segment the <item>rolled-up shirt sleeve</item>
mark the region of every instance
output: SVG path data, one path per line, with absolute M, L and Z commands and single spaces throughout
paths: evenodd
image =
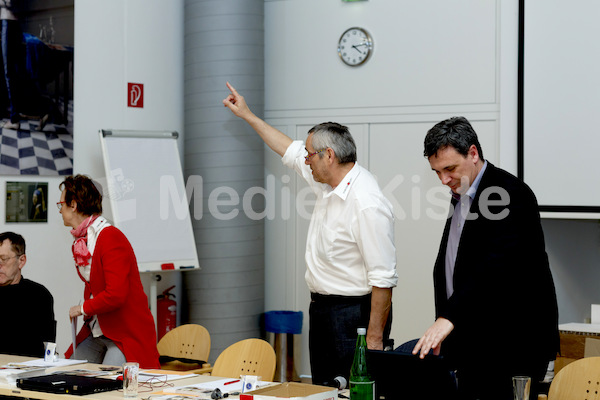
M 356 218 L 356 223 L 354 224 L 355 236 L 367 270 L 368 285 L 383 288 L 391 288 L 397 286 L 398 278 L 396 267 L 396 254 L 394 240 L 394 227 L 392 210 L 383 206 L 377 207 L 373 206 L 362 209 L 358 212 Z

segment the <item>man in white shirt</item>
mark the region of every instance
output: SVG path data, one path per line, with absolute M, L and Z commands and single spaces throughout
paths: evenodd
M 231 93 L 223 102 L 234 114 L 247 122 L 273 151 L 280 155 L 284 164 L 293 169 L 307 181 L 317 197 L 308 232 L 306 256 L 306 281 L 311 293 L 309 342 L 312 378 L 314 384 L 330 384 L 337 375 L 348 377 L 356 341 L 358 327 L 367 327 L 367 343 L 369 348 L 382 350 L 391 326 L 391 306 L 392 288 L 397 285 L 397 279 L 392 206 L 384 196 L 371 173 L 357 164 L 355 143 L 346 127 L 332 122 L 317 125 L 310 130 L 305 144 L 291 139 L 253 114 L 242 97 L 228 82 Z

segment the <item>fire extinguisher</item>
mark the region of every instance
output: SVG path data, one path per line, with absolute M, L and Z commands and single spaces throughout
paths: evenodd
M 162 295 L 157 296 L 157 326 L 158 330 L 157 334 L 159 340 L 168 332 L 176 327 L 176 310 L 177 308 L 176 301 L 172 299 L 176 297 L 175 295 L 169 292 L 176 286 L 172 286 L 163 291 Z

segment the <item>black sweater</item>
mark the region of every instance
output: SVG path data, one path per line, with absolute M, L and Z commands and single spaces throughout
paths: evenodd
M 0 353 L 36 357 L 44 357 L 44 342 L 55 342 L 56 336 L 56 322 L 54 318 L 53 298 L 49 291 L 42 285 L 27 279 L 22 278 L 18 284 L 14 285 L 0 286 L 0 320 L 2 324 L 0 331 Z

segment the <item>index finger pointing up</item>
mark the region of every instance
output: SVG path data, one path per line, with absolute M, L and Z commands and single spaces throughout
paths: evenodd
M 226 84 L 227 86 L 234 96 L 238 96 L 238 94 L 235 88 L 228 82 L 226 82 Z

